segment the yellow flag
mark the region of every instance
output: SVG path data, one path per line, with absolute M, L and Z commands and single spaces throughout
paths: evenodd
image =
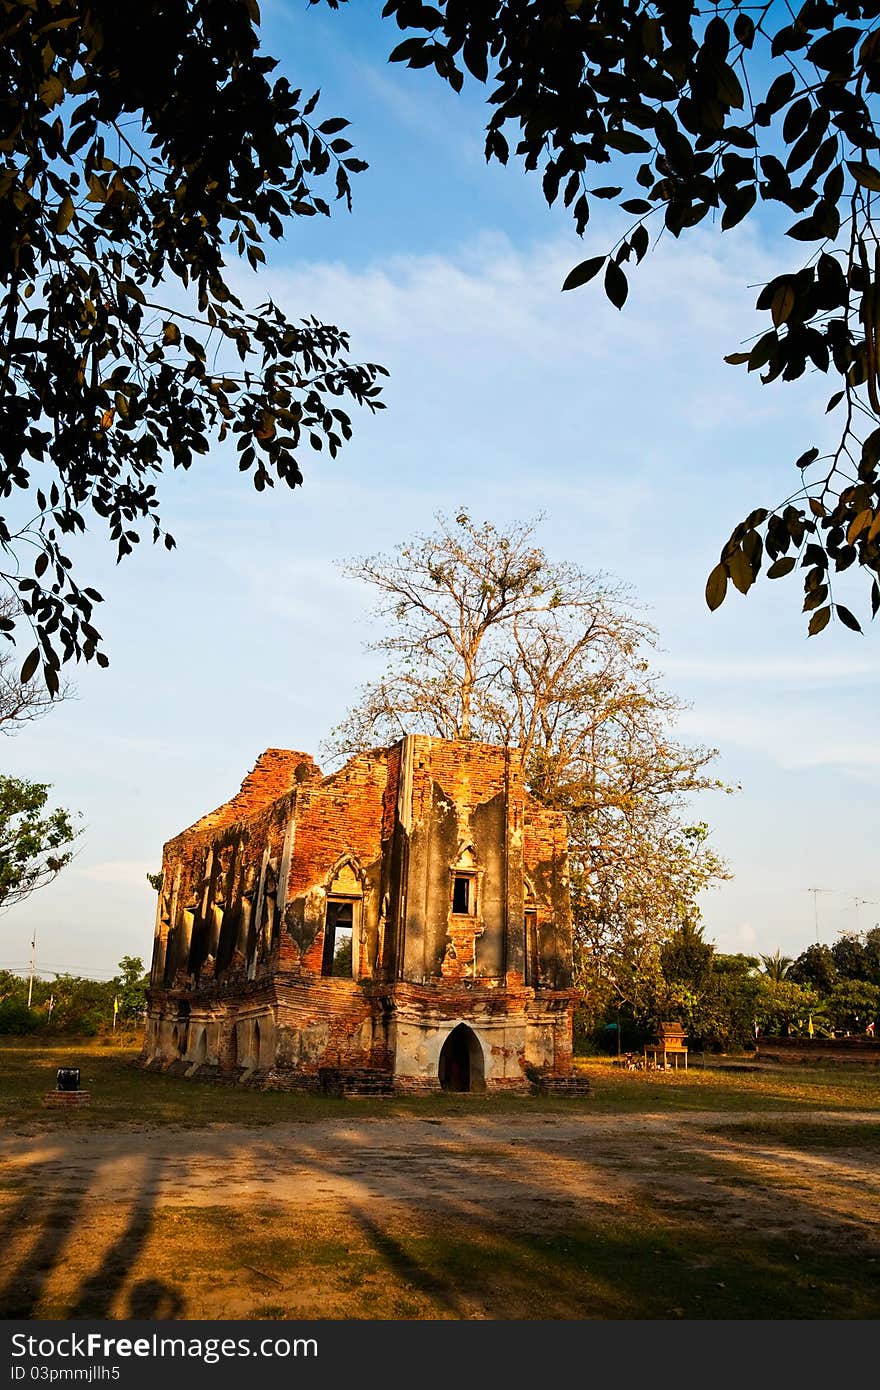
M 119 1004 L 118 997 L 114 997 L 113 1009 L 114 1017 L 119 1011 Z
M 808 1018 L 808 1035 L 811 1039 L 814 1035 L 814 1030 L 813 1026 L 812 1015 L 810 1014 Z

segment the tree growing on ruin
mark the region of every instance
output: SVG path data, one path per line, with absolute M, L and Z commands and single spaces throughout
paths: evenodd
M 50 695 L 59 693 L 61 663 L 75 657 L 107 663 L 92 616 L 101 594 L 80 583 L 69 555 L 70 541 L 89 526 L 104 526 L 119 559 L 145 535 L 173 546 L 160 521 L 158 482 L 166 466 L 187 470 L 216 441 L 234 444 L 238 466 L 258 490 L 302 482 L 305 455 L 325 448 L 334 456 L 351 432 L 350 403 L 377 409 L 379 366 L 349 361 L 347 334 L 312 317 L 292 319 L 271 300 L 250 312 L 235 292 L 229 270 L 241 260 L 255 269 L 265 260 L 264 239 L 279 239 L 292 218 L 329 215 L 333 199 L 351 205 L 351 177 L 365 168 L 344 132 L 348 121 L 318 112 L 318 96 L 295 88 L 259 48 L 257 0 L 3 0 L 0 4 L 0 88 L 4 94 L 0 165 L 0 578 L 17 598 L 21 617 L 0 614 L 0 635 L 33 633 L 19 674 L 25 686 L 39 669 Z
M 599 199 L 617 203 L 629 223 L 607 251 L 575 265 L 561 288 L 571 291 L 598 277 L 610 302 L 622 310 L 634 271 L 663 231 L 679 238 L 709 219 L 726 232 L 767 206 L 777 214 L 793 256 L 792 267 L 761 286 L 755 306 L 762 316 L 756 336 L 725 359 L 769 381 L 791 381 L 815 370 L 831 378 L 827 412 L 836 412 L 835 443 L 825 452 L 805 438 L 797 450 L 794 487 L 779 505 L 758 505 L 733 530 L 707 583 L 706 600 L 713 610 L 723 602 L 730 583 L 744 595 L 762 571 L 775 580 L 800 568 L 810 635 L 821 632 L 833 616 L 858 631 L 858 618 L 834 597 L 834 574 L 858 564 L 867 577 L 872 615 L 880 610 L 880 254 L 875 221 L 880 179 L 880 138 L 876 126 L 880 88 L 880 38 L 875 0 L 804 0 L 801 4 L 701 6 L 696 0 L 538 0 L 495 0 L 478 6 L 449 1 L 388 0 L 384 10 L 405 34 L 390 60 L 434 71 L 458 92 L 468 77 L 488 86 L 485 158 L 507 164 L 511 157 L 540 178 L 545 199 L 568 207 L 581 235 Z
M 23 901 L 39 888 L 51 882 L 72 860 L 74 842 L 79 832 L 70 813 L 62 808 L 48 808 L 50 786 L 0 775 L 0 910 L 9 908 Z
M 690 825 L 686 812 L 691 794 L 724 785 L 710 772 L 715 750 L 689 747 L 674 739 L 673 725 L 681 703 L 663 689 L 647 658 L 656 637 L 622 585 L 550 559 L 535 541 L 536 523 L 518 522 L 501 529 L 461 512 L 454 518 L 439 516 L 437 530 L 399 545 L 392 555 L 375 555 L 344 566 L 347 573 L 378 592 L 376 615 L 383 634 L 371 647 L 388 658 L 385 674 L 366 685 L 353 709 L 335 731 L 326 751 L 338 759 L 413 731 L 520 747 L 530 791 L 543 803 L 568 815 L 573 906 L 585 988 L 609 988 L 640 955 L 686 919 L 698 920 L 697 898 L 703 889 L 727 875 L 724 865 L 709 845 L 706 825 Z

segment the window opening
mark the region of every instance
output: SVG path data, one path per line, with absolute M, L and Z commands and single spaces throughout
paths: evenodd
M 353 961 L 352 940 L 354 920 L 354 905 L 352 901 L 337 901 L 329 900 L 327 905 L 322 966 L 322 975 L 329 976 L 353 978 Z
M 452 910 L 453 914 L 466 915 L 473 915 L 475 911 L 475 886 L 474 879 L 469 875 L 455 875 L 453 881 L 453 889 Z
M 533 909 L 526 909 L 524 916 L 525 972 L 525 982 L 529 985 L 537 984 L 538 968 L 537 911 Z

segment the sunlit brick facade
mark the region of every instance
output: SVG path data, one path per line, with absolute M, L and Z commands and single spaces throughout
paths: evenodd
M 373 1090 L 527 1090 L 530 1078 L 561 1082 L 571 1074 L 571 930 L 564 816 L 541 807 L 525 790 L 519 751 L 476 742 L 409 736 L 396 745 L 357 756 L 326 778 L 308 755 L 282 749 L 265 752 L 235 798 L 168 842 L 164 849 L 143 1064 L 193 1075 L 223 1077 L 265 1086 Z

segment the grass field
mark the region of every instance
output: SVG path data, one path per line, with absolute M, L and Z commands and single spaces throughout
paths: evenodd
M 748 1072 L 629 1073 L 597 1061 L 587 1065 L 594 1087 L 588 1100 L 440 1096 L 427 1099 L 355 1100 L 263 1093 L 138 1072 L 133 1045 L 67 1044 L 45 1049 L 21 1042 L 0 1046 L 0 1315 L 29 1317 L 622 1318 L 864 1318 L 880 1316 L 880 1071 L 852 1066 Z M 60 1064 L 79 1065 L 93 1098 L 90 1109 L 66 1113 L 43 1110 L 39 1100 Z
M 579 1064 L 594 1083 L 589 1101 L 527 1097 L 439 1095 L 425 1098 L 349 1099 L 224 1087 L 139 1070 L 135 1065 L 140 1047 L 134 1041 L 109 1046 L 89 1040 L 37 1046 L 29 1042 L 0 1042 L 0 1118 L 91 1129 L 122 1124 L 202 1126 L 219 1123 L 255 1126 L 347 1116 L 404 1116 L 568 1112 L 586 1103 L 591 1113 L 628 1114 L 658 1111 L 831 1110 L 849 1113 L 880 1108 L 880 1069 L 868 1067 L 780 1067 L 765 1073 L 703 1068 L 668 1073 L 623 1071 L 609 1062 L 589 1060 Z M 54 1089 L 56 1069 L 64 1064 L 81 1067 L 82 1087 L 93 1094 L 89 1109 L 47 1116 L 40 1103 L 43 1092 Z

